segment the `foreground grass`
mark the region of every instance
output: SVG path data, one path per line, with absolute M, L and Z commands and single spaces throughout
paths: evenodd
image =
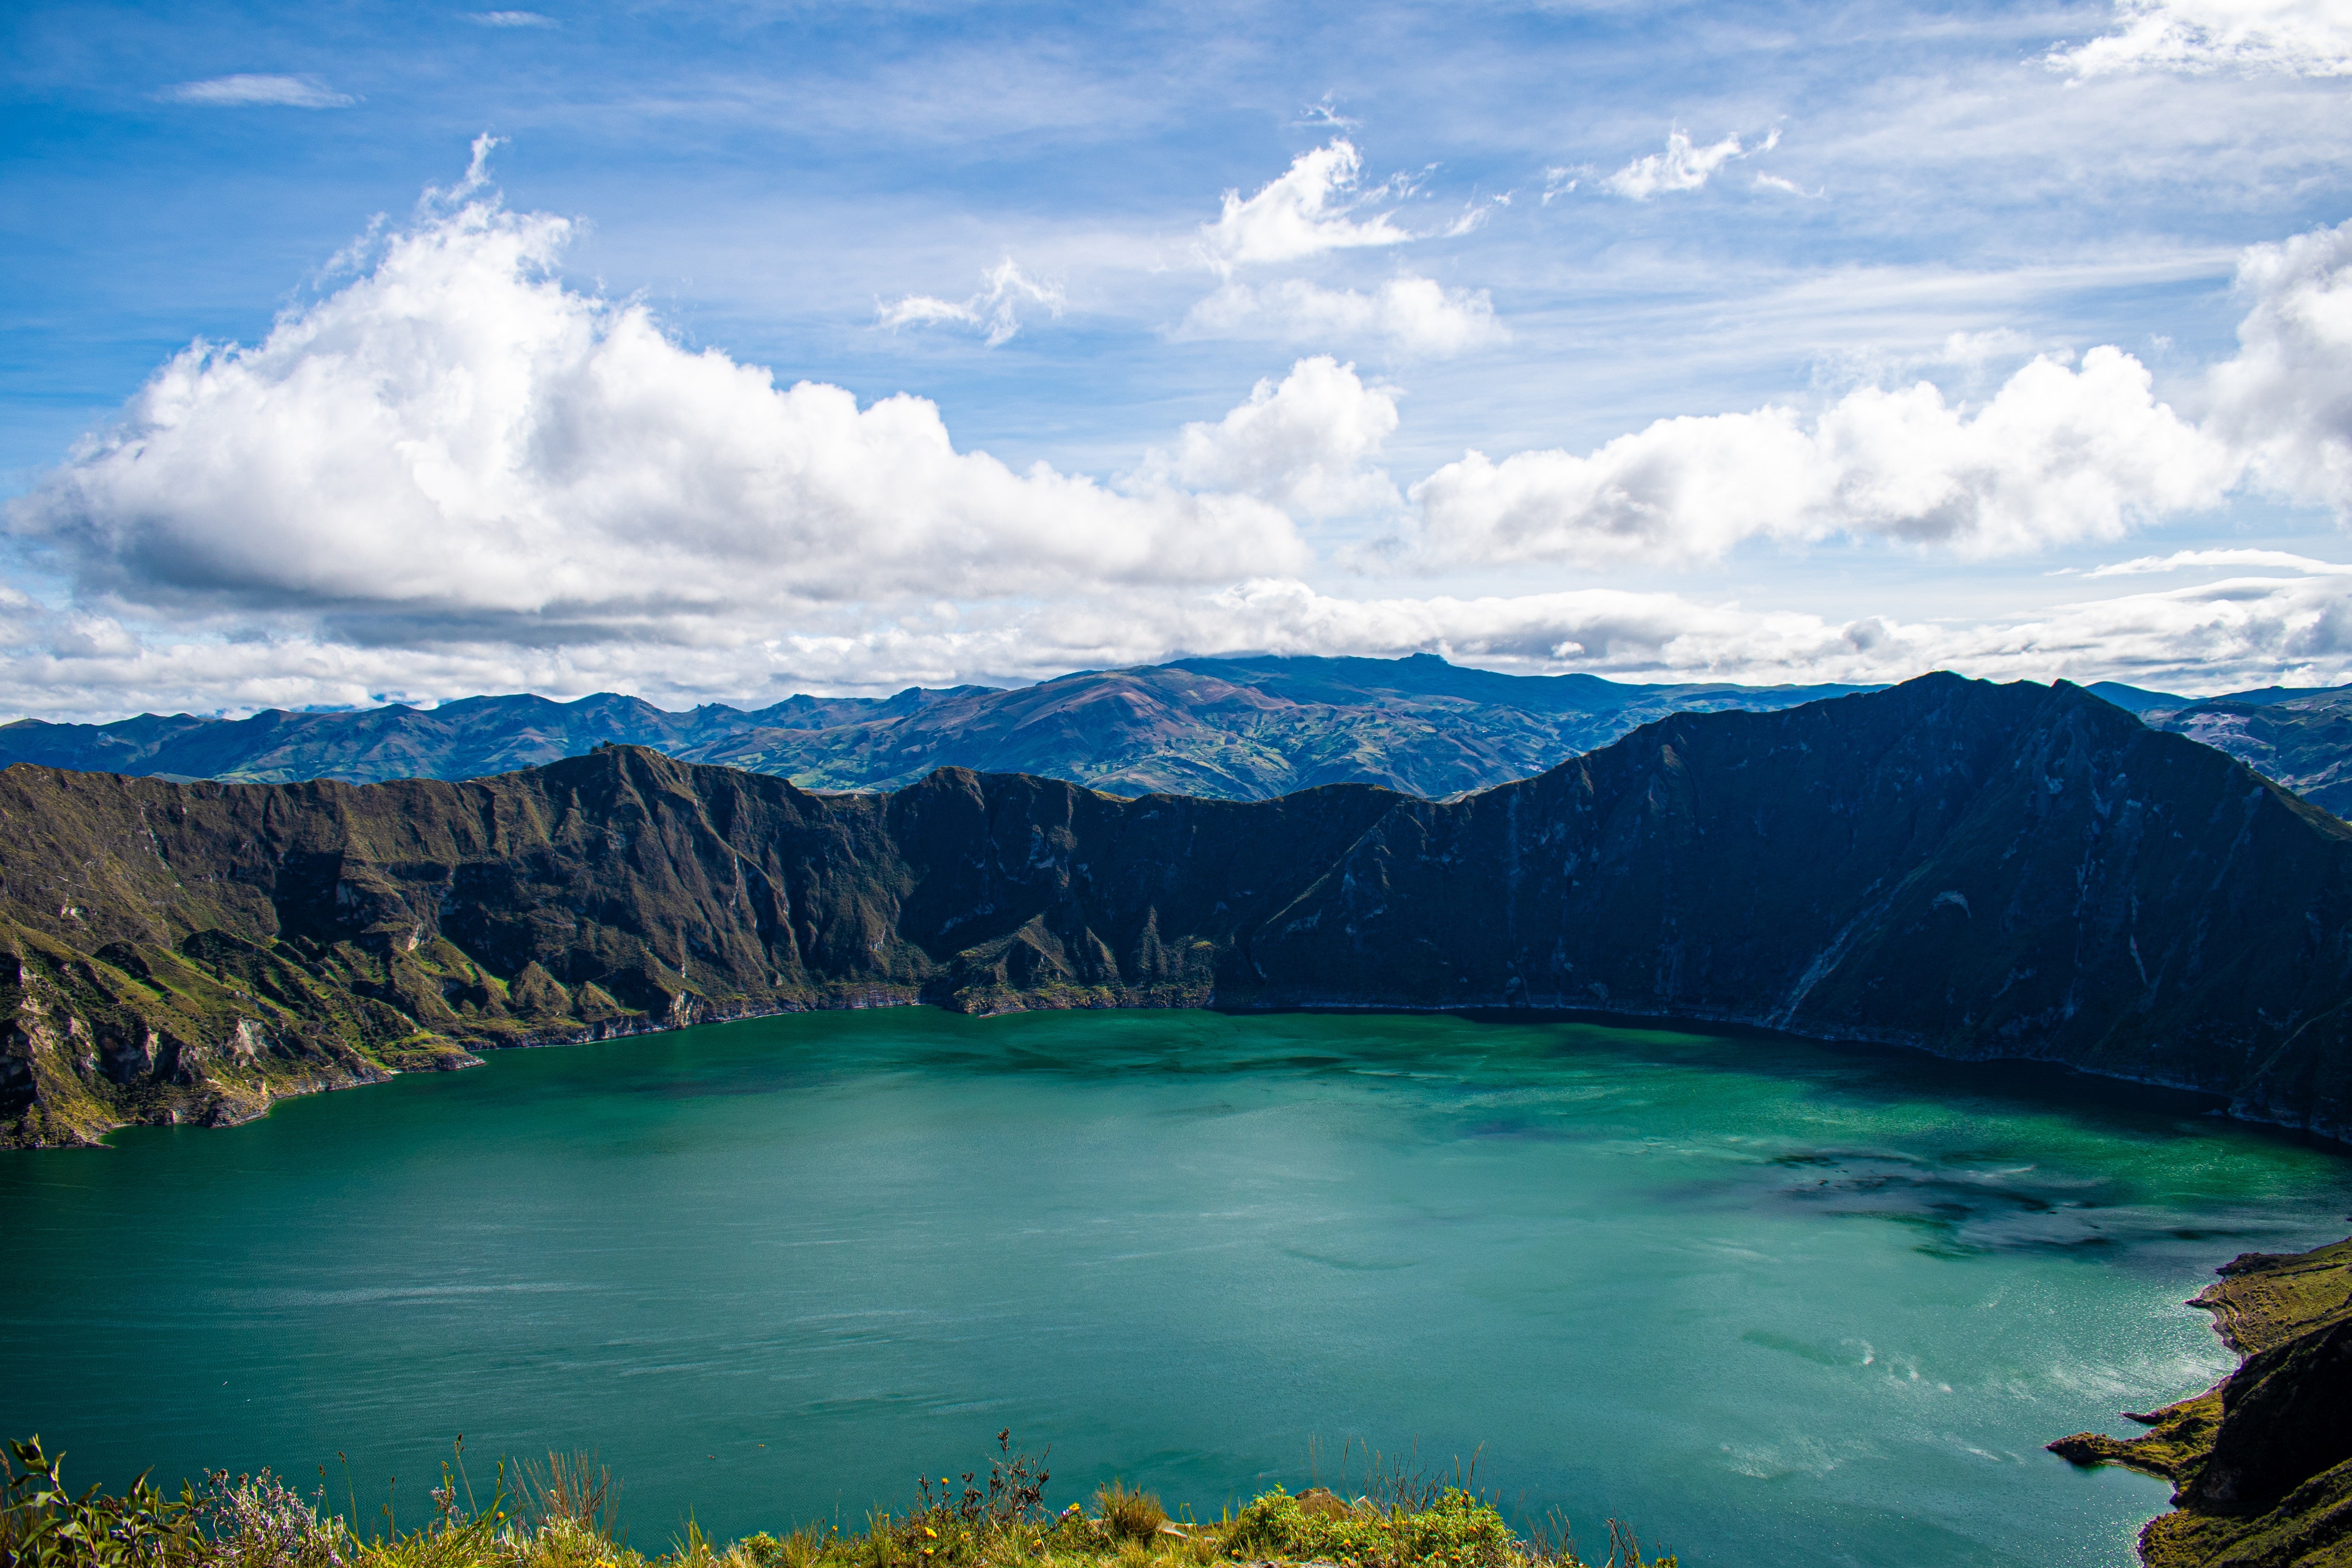
M 660 1551 L 635 1549 L 618 1527 L 615 1482 L 585 1457 L 555 1455 L 511 1472 L 502 1464 L 486 1499 L 476 1503 L 460 1465 L 445 1468 L 429 1522 L 404 1531 L 391 1521 L 366 1534 L 327 1507 L 323 1492 L 306 1496 L 269 1474 L 233 1478 L 220 1471 L 169 1500 L 141 1479 L 120 1497 L 68 1492 L 38 1439 L 10 1444 L 5 1501 L 0 1508 L 0 1563 L 11 1568 L 1206 1568 L 1227 1563 L 1325 1563 L 1370 1568 L 1674 1568 L 1675 1558 L 1646 1559 L 1632 1532 L 1611 1521 L 1607 1557 L 1587 1563 L 1562 1525 L 1525 1539 L 1513 1532 L 1491 1501 L 1468 1489 L 1391 1474 L 1352 1500 L 1318 1487 L 1294 1497 L 1278 1487 L 1213 1522 L 1171 1519 L 1156 1496 L 1114 1484 L 1055 1512 L 1043 1502 L 1047 1473 L 1002 1435 L 987 1474 L 919 1480 L 917 1499 L 904 1513 L 876 1512 L 859 1532 L 815 1525 L 718 1544 L 692 1524 Z

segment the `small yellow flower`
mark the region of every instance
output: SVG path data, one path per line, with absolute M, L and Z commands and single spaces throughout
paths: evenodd
M 937 1533 L 935 1530 L 929 1527 L 925 1527 L 925 1534 L 929 1537 L 935 1539 L 937 1538 Z

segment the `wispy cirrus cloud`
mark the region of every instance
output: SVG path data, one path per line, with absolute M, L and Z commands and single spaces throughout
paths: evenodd
M 1031 279 L 1008 257 L 982 274 L 982 289 L 961 302 L 915 293 L 877 306 L 877 324 L 891 329 L 918 325 L 953 324 L 982 330 L 991 348 L 1009 341 L 1020 331 L 1020 310 L 1025 305 L 1042 306 L 1051 317 L 1059 318 L 1067 303 L 1061 285 Z
M 2102 76 L 2152 71 L 2200 74 L 2232 69 L 2315 77 L 2352 76 L 2352 6 L 2340 0 L 2116 0 L 2115 30 L 2079 45 L 2053 48 L 2044 61 L 2076 81 Z
M 556 18 L 541 13 L 526 10 L 491 10 L 465 13 L 465 19 L 477 25 L 496 28 L 552 28 L 561 26 Z
M 2332 563 L 2290 552 L 2249 548 L 2182 550 L 2160 556 L 2147 556 L 2100 565 L 2083 574 L 2092 578 L 2151 574 L 2220 567 L 2268 566 L 2317 575 L 2352 574 L 2352 565 Z
M 310 75 L 236 74 L 175 84 L 161 90 L 158 96 L 168 101 L 210 107 L 276 106 L 315 110 L 345 107 L 360 101 L 354 96 L 334 90 L 320 78 Z
M 1664 152 L 1639 157 L 1601 181 L 1603 187 L 1620 195 L 1641 201 L 1659 194 L 1694 191 L 1704 187 L 1717 171 L 1729 162 L 1776 148 L 1781 134 L 1776 127 L 1759 146 L 1748 147 L 1737 133 L 1705 146 L 1698 146 L 1679 128 L 1670 132 Z
M 1299 279 L 1255 286 L 1230 279 L 1191 309 L 1176 335 L 1194 339 L 1257 339 L 1288 342 L 1381 342 L 1406 355 L 1440 359 L 1509 341 L 1509 333 L 1494 311 L 1487 291 L 1444 287 L 1433 279 L 1410 274 L 1387 279 L 1371 290 L 1328 288 Z

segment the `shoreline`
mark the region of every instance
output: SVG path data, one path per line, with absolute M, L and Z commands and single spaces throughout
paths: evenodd
M 111 1132 L 132 1125 L 234 1127 L 259 1119 L 278 1100 L 369 1087 L 415 1071 L 453 1071 L 483 1065 L 482 1052 L 555 1048 L 673 1033 L 693 1028 L 823 1013 L 930 1005 L 977 1019 L 1034 1012 L 1202 1010 L 1237 1017 L 1277 1014 L 1451 1016 L 1482 1022 L 1561 1023 L 1645 1030 L 1685 1025 L 1725 1035 L 1886 1053 L 1942 1063 L 2022 1072 L 2083 1087 L 2120 1086 L 2180 1100 L 2205 1114 L 2306 1139 L 2352 1155 L 2352 1129 L 2338 1131 L 2247 1113 L 2227 1094 L 2157 1078 L 2103 1072 L 2044 1056 L 1955 1056 L 1916 1040 L 1885 1038 L 1858 1032 L 1809 1033 L 1741 1015 L 1699 1011 L 1633 1011 L 1496 1001 L 1423 1005 L 1393 1001 L 1221 999 L 1215 993 L 1162 1000 L 1113 996 L 1097 988 L 1064 987 L 988 997 L 991 1005 L 970 1005 L 966 995 L 926 996 L 920 987 L 866 987 L 849 994 L 801 997 L 753 1007 L 684 998 L 666 1016 L 650 1013 L 588 1023 L 576 1029 L 465 1040 L 432 1035 L 394 1054 L 395 1060 L 327 1069 L 304 1062 L 280 1077 L 255 1061 L 252 1079 L 205 1079 L 194 1085 L 153 1086 L 133 1115 L 89 1115 L 104 1100 L 85 1082 L 81 1115 L 67 1122 L 60 1137 L 25 1136 L 42 1105 L 37 1100 L 13 1128 L 0 1129 L 0 1151 L 104 1147 Z
M 2242 1360 L 2239 1366 L 2210 1388 L 2151 1412 L 2121 1414 L 2150 1429 L 2131 1439 L 2087 1431 L 2058 1438 L 2045 1447 L 2081 1467 L 2118 1464 L 2174 1483 L 2173 1510 L 2149 1521 L 2138 1538 L 2138 1554 L 2146 1568 L 2288 1568 L 2296 1563 L 2332 1562 L 2352 1534 L 2352 1238 L 2296 1254 L 2242 1253 L 2214 1270 L 2221 1278 L 2185 1304 L 2214 1313 L 2213 1330 Z

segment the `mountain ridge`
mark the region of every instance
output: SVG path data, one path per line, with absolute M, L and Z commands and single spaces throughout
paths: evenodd
M 678 713 L 609 692 L 562 703 L 528 695 L 464 699 L 425 710 L 398 705 L 351 713 L 299 714 L 272 710 L 241 721 L 144 715 L 109 725 L 58 725 L 26 720 L 0 727 L 0 766 L 14 761 L 142 775 L 281 784 L 331 776 L 358 782 L 486 776 L 576 754 L 602 742 L 646 744 L 677 756 L 788 776 L 811 788 L 897 789 L 941 764 L 1040 773 L 1131 795 L 1164 789 L 1230 798 L 1267 798 L 1314 784 L 1350 780 L 1445 795 L 1531 773 L 1678 707 L 1787 706 L 1857 688 L 1622 684 L 1586 675 L 1514 677 L 1419 655 L 1404 658 L 1220 658 L 1068 674 L 1028 688 L 912 688 L 885 699 L 797 697 L 750 712 L 713 703 Z
M 2076 687 L 1997 686 L 1941 675 L 1773 713 L 1677 714 L 1536 776 L 1449 802 L 1339 783 L 1264 802 L 1107 795 L 1056 780 L 944 768 L 894 794 L 814 795 L 786 781 L 621 747 L 474 783 L 186 784 L 21 766 L 0 772 L 0 1138 L 18 1143 L 84 1141 L 128 1120 L 237 1121 L 281 1093 L 463 1060 L 483 1047 L 586 1038 L 800 1008 L 926 1000 L 968 1011 L 1095 1005 L 1539 1007 L 1762 1025 L 1819 1038 L 1902 1044 L 1962 1058 L 2029 1058 L 2223 1096 L 2238 1114 L 2345 1137 L 2352 1123 L 2352 829 L 2217 752 L 2141 723 Z

